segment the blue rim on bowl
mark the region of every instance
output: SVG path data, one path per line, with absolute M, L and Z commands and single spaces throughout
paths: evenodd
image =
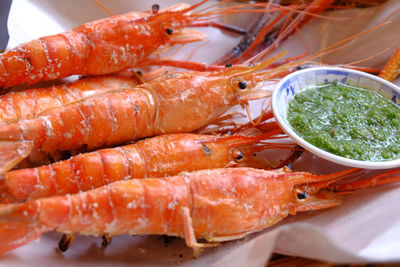
M 287 120 L 287 110 L 289 101 L 296 93 L 308 88 L 326 83 L 337 82 L 360 87 L 376 91 L 400 106 L 400 88 L 393 84 L 383 79 L 373 75 L 359 71 L 341 68 L 331 67 L 318 67 L 301 70 L 290 74 L 282 79 L 275 88 L 272 97 L 272 106 L 274 115 L 278 123 L 286 134 L 292 138 L 297 143 L 310 152 L 330 161 L 347 166 L 370 169 L 386 169 L 400 166 L 400 159 L 376 162 L 370 161 L 365 161 L 350 159 L 336 155 L 321 149 L 309 143 L 299 136 L 292 128 Z

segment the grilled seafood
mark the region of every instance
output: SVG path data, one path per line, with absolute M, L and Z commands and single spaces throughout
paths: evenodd
M 70 104 L 78 102 L 86 98 L 105 94 L 110 92 L 133 88 L 139 84 L 139 80 L 134 77 L 125 77 L 114 75 L 105 75 L 94 77 L 84 78 L 72 83 L 53 86 L 48 88 L 32 89 L 21 91 L 11 92 L 5 95 L 0 96 L 0 124 L 6 124 L 15 123 L 21 120 L 30 119 L 40 116 L 46 112 L 61 108 Z
M 279 55 L 261 64 L 246 68 L 241 67 L 212 72 L 188 72 L 168 74 L 133 88 L 82 100 L 75 104 L 62 108 L 57 112 L 52 111 L 39 117 L 11 124 L 0 126 L 0 173 L 9 170 L 33 151 L 38 149 L 44 152 L 50 152 L 75 149 L 86 145 L 89 150 L 105 146 L 115 145 L 140 138 L 169 133 L 190 132 L 210 123 L 220 116 L 230 107 L 237 104 L 245 104 L 250 100 L 270 96 L 270 92 L 258 89 L 264 81 L 279 70 L 257 72 L 276 59 Z
M 204 33 L 184 28 L 188 27 L 197 27 L 212 26 L 230 30 L 241 33 L 240 29 L 206 21 L 208 14 L 207 9 L 202 13 L 191 11 L 207 1 L 202 1 L 194 5 L 180 4 L 159 11 L 153 5 L 153 12 L 146 12 L 142 13 L 134 12 L 115 16 L 87 23 L 66 32 L 37 39 L 20 45 L 0 55 L 0 88 L 6 88 L 25 83 L 32 84 L 39 81 L 52 80 L 76 74 L 93 75 L 108 74 L 132 67 L 163 46 L 199 41 L 205 38 Z
M 183 171 L 187 171 L 238 166 L 250 166 L 268 169 L 272 167 L 266 160 L 255 157 L 255 152 L 268 148 L 274 148 L 275 144 L 269 143 L 265 144 L 262 140 L 270 138 L 282 133 L 280 129 L 263 134 L 255 128 L 232 136 L 217 136 L 190 134 L 177 134 L 163 135 L 139 141 L 137 143 L 115 148 L 105 149 L 78 155 L 67 160 L 48 165 L 35 168 L 10 171 L 2 175 L 0 179 L 0 203 L 19 202 L 38 198 L 90 190 L 115 181 L 135 178 L 160 177 L 175 175 Z
M 4 253 L 38 238 L 43 233 L 54 230 L 68 234 L 77 232 L 88 235 L 100 235 L 105 234 L 110 237 L 115 235 L 124 234 L 136 235 L 141 234 L 161 234 L 184 237 L 187 245 L 197 253 L 203 248 L 216 246 L 221 242 L 241 238 L 250 233 L 264 229 L 278 222 L 290 214 L 312 210 L 330 208 L 341 204 L 343 200 L 341 195 L 362 188 L 400 181 L 399 170 L 391 171 L 360 181 L 343 183 L 343 179 L 359 174 L 360 169 L 351 169 L 328 175 L 314 175 L 303 172 L 268 171 L 249 168 L 225 168 L 219 169 L 198 171 L 165 178 L 134 179 L 126 181 L 117 181 L 106 186 L 73 195 L 57 196 L 19 203 L 0 206 L 0 254 Z M 208 243 L 198 243 L 197 238 L 205 238 Z

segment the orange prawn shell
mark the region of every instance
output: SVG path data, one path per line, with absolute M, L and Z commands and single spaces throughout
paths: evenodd
M 182 171 L 189 171 L 203 169 L 211 169 L 239 165 L 251 166 L 252 161 L 258 162 L 253 156 L 256 144 L 260 137 L 226 136 L 213 136 L 190 134 L 170 134 L 146 139 L 133 144 L 111 149 L 105 149 L 78 155 L 67 160 L 44 166 L 28 169 L 22 169 L 10 171 L 0 176 L 0 203 L 18 202 L 56 195 L 86 191 L 119 180 L 136 178 L 157 177 L 162 177 L 170 175 L 175 175 Z M 263 167 L 269 167 L 266 163 Z
M 291 201 L 290 195 L 291 185 L 284 179 L 279 179 L 279 172 L 273 171 L 265 171 L 248 168 L 235 168 L 233 169 L 223 169 L 199 171 L 188 174 L 160 179 L 137 179 L 116 182 L 104 187 L 73 195 L 67 195 L 40 199 L 19 204 L 4 206 L 0 213 L 3 220 L 10 216 L 16 220 L 31 222 L 38 226 L 37 231 L 55 230 L 68 233 L 77 232 L 98 235 L 105 233 L 112 235 L 128 233 L 133 234 L 169 234 L 184 237 L 184 229 L 181 208 L 186 207 L 190 209 L 193 222 L 193 227 L 197 237 L 211 238 L 247 232 L 263 228 L 287 216 L 287 208 Z
M 196 41 L 201 40 L 205 36 L 190 33 L 187 39 L 180 37 L 179 28 L 184 26 L 192 20 L 185 12 L 190 7 L 184 3 L 176 6 L 162 10 L 157 14 L 141 13 L 133 12 L 87 23 L 65 32 L 54 35 L 42 37 L 20 45 L 0 55 L 0 87 L 9 87 L 25 83 L 31 84 L 44 80 L 52 80 L 76 74 L 82 74 L 95 75 L 111 73 L 133 66 L 164 45 L 170 45 L 176 43 Z M 167 34 L 166 28 L 178 27 L 176 36 Z
M 190 134 L 172 134 L 170 135 L 165 135 L 155 138 L 150 138 L 144 141 L 137 142 L 136 145 L 141 154 L 145 155 L 145 164 L 147 168 L 145 175 L 142 177 L 160 177 L 174 175 L 184 170 L 188 171 L 193 170 L 204 169 L 206 165 L 208 169 L 223 167 L 228 166 L 234 159 L 231 153 L 232 148 L 226 145 L 223 141 L 218 143 L 213 141 L 218 139 L 214 137 L 207 138 L 207 136 Z
M 246 233 L 263 229 L 279 221 L 288 215 L 288 208 L 293 200 L 291 195 L 292 185 L 288 180 L 283 177 L 288 174 L 273 171 L 269 171 L 247 168 L 233 168 L 235 169 L 218 170 L 214 172 L 205 170 L 197 172 L 191 175 L 190 180 L 191 189 L 193 196 L 192 218 L 196 236 L 209 238 L 226 236 Z
M 45 152 L 76 149 L 86 145 L 90 151 L 104 145 L 108 146 L 115 145 L 145 137 L 170 133 L 191 132 L 213 122 L 231 107 L 237 104 L 245 104 L 248 100 L 271 96 L 269 91 L 258 90 L 260 79 L 249 80 L 244 87 L 241 78 L 257 78 L 257 67 L 230 69 L 212 72 L 198 72 L 169 74 L 136 87 L 86 99 L 47 115 L 6 125 L 0 127 L 0 144 L 0 148 L 13 142 L 18 146 L 23 146 L 25 142 L 30 142 L 33 149 L 38 149 Z M 6 157 L 0 158 L 0 172 L 2 173 L 8 170 L 25 157 L 29 152 L 23 154 L 15 155 L 10 159 Z
M 221 72 L 216 75 L 208 75 L 207 73 L 196 72 L 189 74 L 182 73 L 170 75 L 157 79 L 134 88 L 87 99 L 54 113 L 25 121 L 0 127 L 0 139 L 5 140 L 30 140 L 47 151 L 74 149 L 86 144 L 91 148 L 95 148 L 104 144 L 112 145 L 143 137 L 168 133 L 190 132 L 214 120 L 232 106 L 239 103 L 240 99 L 239 89 L 234 85 Z
M 341 193 L 347 193 L 348 188 L 354 190 L 399 181 L 398 170 L 393 170 L 361 180 L 347 182 L 342 180 L 359 176 L 361 169 L 350 169 L 327 175 L 314 175 L 304 172 L 287 173 L 281 170 L 267 171 L 250 168 L 224 168 L 212 170 L 206 170 L 182 174 L 177 176 L 162 178 L 134 179 L 127 181 L 120 181 L 92 190 L 76 194 L 37 199 L 19 204 L 0 205 L 0 237 L 4 240 L 0 244 L 0 254 L 27 243 L 37 238 L 43 233 L 54 230 L 66 233 L 80 232 L 84 234 L 101 235 L 105 233 L 111 236 L 119 234 L 164 234 L 184 237 L 188 246 L 194 249 L 216 245 L 196 242 L 196 238 L 204 238 L 211 243 L 241 238 L 252 232 L 261 230 L 278 222 L 290 214 L 312 210 L 325 209 L 340 205 L 343 199 Z
M 155 120 L 156 121 L 154 130 L 155 134 L 161 134 L 171 132 L 189 132 L 204 126 L 203 120 L 210 122 L 226 111 L 231 106 L 239 103 L 239 96 L 237 86 L 232 86 L 230 79 L 226 77 L 220 72 L 214 73 L 190 72 L 188 73 L 180 73 L 168 74 L 162 77 L 159 81 L 147 83 L 150 86 L 144 85 L 140 86 L 149 90 L 154 98 L 156 103 L 159 105 Z M 188 88 L 183 92 L 182 88 Z M 196 88 L 196 90 L 189 89 L 190 88 Z M 181 125 L 177 128 L 176 129 L 176 125 Z
M 138 79 L 127 77 L 122 77 L 110 75 L 105 76 L 85 78 L 72 83 L 43 88 L 30 89 L 22 91 L 11 92 L 4 95 L 0 96 L 0 124 L 7 124 L 16 122 L 23 119 L 28 119 L 53 112 L 65 105 L 77 102 L 83 99 L 115 90 L 121 90 L 125 88 L 132 88 L 138 85 Z

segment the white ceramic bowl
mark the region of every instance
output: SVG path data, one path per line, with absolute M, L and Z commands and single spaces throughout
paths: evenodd
M 317 68 L 311 68 L 297 71 L 283 78 L 278 84 L 274 90 L 272 97 L 272 106 L 275 117 L 278 123 L 285 132 L 298 144 L 307 150 L 323 158 L 346 166 L 370 169 L 384 169 L 398 167 L 400 166 L 400 159 L 385 161 L 363 161 L 345 158 L 331 153 L 321 149 L 309 143 L 296 134 L 287 120 L 287 114 L 288 104 L 291 99 L 296 93 L 314 86 L 332 82 L 338 82 L 373 90 L 379 93 L 399 105 L 400 103 L 400 88 L 393 84 L 381 78 L 362 72 L 343 68 L 325 67 L 319 67 Z

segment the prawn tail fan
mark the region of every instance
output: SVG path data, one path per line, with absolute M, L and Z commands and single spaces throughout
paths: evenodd
M 34 147 L 33 143 L 30 141 L 0 141 L 0 174 L 5 172 L 11 169 L 29 155 L 32 151 Z
M 2 204 L 0 207 L 0 240 L 1 238 L 0 247 L 0 255 L 19 247 L 24 245 L 39 238 L 42 232 L 35 224 L 31 222 L 31 216 L 27 213 L 23 214 L 27 216 L 15 216 L 13 211 L 15 206 L 19 205 L 12 205 Z

